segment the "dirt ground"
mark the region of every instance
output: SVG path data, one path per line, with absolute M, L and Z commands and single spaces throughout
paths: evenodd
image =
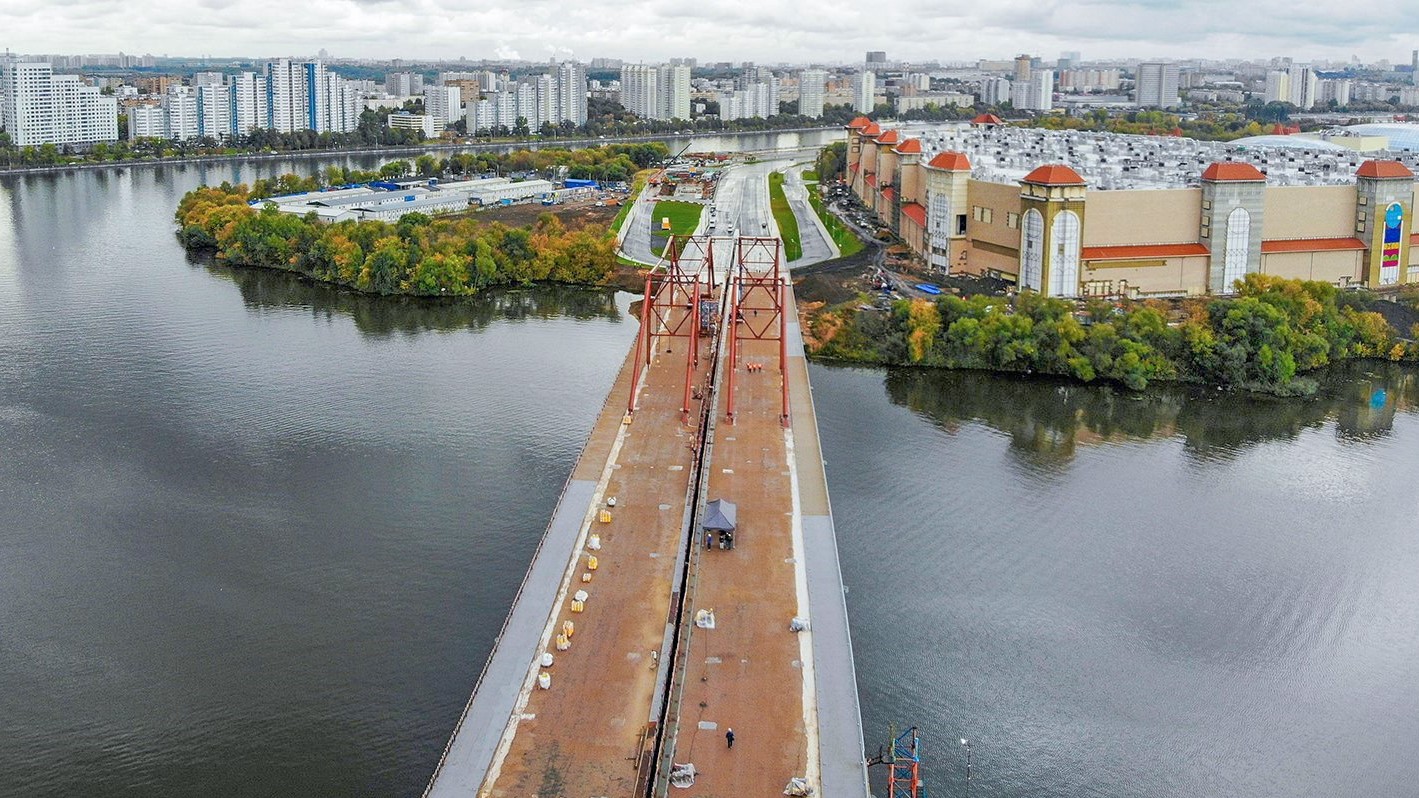
M 608 204 L 597 208 L 594 201 L 547 206 L 535 203 L 495 207 L 475 212 L 475 217 L 481 221 L 496 222 L 518 227 L 532 226 L 543 213 L 551 213 L 561 219 L 567 228 L 574 229 L 595 225 L 605 228 L 609 226 L 619 211 L 619 206 Z

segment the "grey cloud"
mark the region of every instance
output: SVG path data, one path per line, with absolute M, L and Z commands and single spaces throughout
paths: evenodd
M 867 49 L 886 49 L 892 57 L 960 61 L 1030 52 L 1049 55 L 1064 49 L 1080 49 L 1087 56 L 1344 57 L 1357 50 L 1369 57 L 1407 58 L 1408 46 L 1395 32 L 1396 4 L 1370 0 L 1347 2 L 1342 21 L 1331 3 L 1309 0 L 903 0 L 881 5 L 825 0 L 811 7 L 783 0 L 728 0 L 709 4 L 694 0 L 644 0 L 640 2 L 533 0 L 475 8 L 433 0 L 240 0 L 133 0 L 120 6 L 88 0 L 11 0 L 0 4 L 0 45 L 27 52 L 140 52 L 264 56 L 327 50 L 341 57 L 494 57 L 499 51 L 541 58 L 551 47 L 583 57 L 606 56 L 649 61 L 687 54 L 706 60 L 803 61 L 857 61 Z M 104 24 L 104 20 L 142 20 L 145 24 Z

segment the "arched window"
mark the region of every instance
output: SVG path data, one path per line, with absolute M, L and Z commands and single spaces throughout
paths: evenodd
M 1043 218 L 1038 210 L 1030 209 L 1023 216 L 1023 241 L 1021 271 L 1019 278 L 1019 288 L 1041 291 L 1041 282 L 1043 258 Z
M 1051 241 L 1054 250 L 1050 262 L 1051 275 L 1048 296 L 1077 297 L 1079 285 L 1080 219 L 1074 212 L 1065 210 L 1056 215 L 1051 226 Z
M 1234 282 L 1243 278 L 1247 271 L 1250 237 L 1250 215 L 1244 208 L 1239 207 L 1232 210 L 1227 219 L 1226 243 L 1222 292 L 1227 294 L 1234 293 Z

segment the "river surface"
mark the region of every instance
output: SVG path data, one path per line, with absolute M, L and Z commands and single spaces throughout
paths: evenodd
M 175 202 L 193 185 L 341 165 L 373 168 L 378 157 L 81 171 L 0 179 L 0 796 L 275 796 L 418 795 L 480 670 L 566 477 L 637 328 L 624 294 L 564 289 L 502 292 L 457 305 L 362 298 L 265 271 L 232 271 L 189 259 L 171 236 Z M 921 725 L 932 795 L 964 795 L 962 736 L 973 739 L 974 796 L 1404 796 L 1419 782 L 1419 388 L 1415 371 L 1369 367 L 1335 374 L 1319 399 L 1278 403 L 1159 390 L 1140 397 L 1097 388 L 969 374 L 814 367 L 813 377 L 841 545 L 869 745 L 874 749 L 890 723 Z M 734 141 L 699 139 L 693 149 L 723 148 Z M 780 139 L 747 137 L 756 150 Z
M 1258 796 L 1419 796 L 1419 371 L 1364 364 L 1330 374 L 1317 400 L 1259 400 L 1162 389 L 1139 396 L 1102 388 L 972 373 L 815 367 L 812 375 L 846 584 L 869 751 L 886 740 L 888 724 L 921 726 L 931 795 L 966 795 L 964 738 L 971 739 L 974 777 L 969 794 L 1003 796 Z

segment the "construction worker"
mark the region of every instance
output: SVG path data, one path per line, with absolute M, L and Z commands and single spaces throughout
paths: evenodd
M 732 749 L 734 743 L 735 737 L 734 731 L 730 727 L 726 732 L 727 748 Z

